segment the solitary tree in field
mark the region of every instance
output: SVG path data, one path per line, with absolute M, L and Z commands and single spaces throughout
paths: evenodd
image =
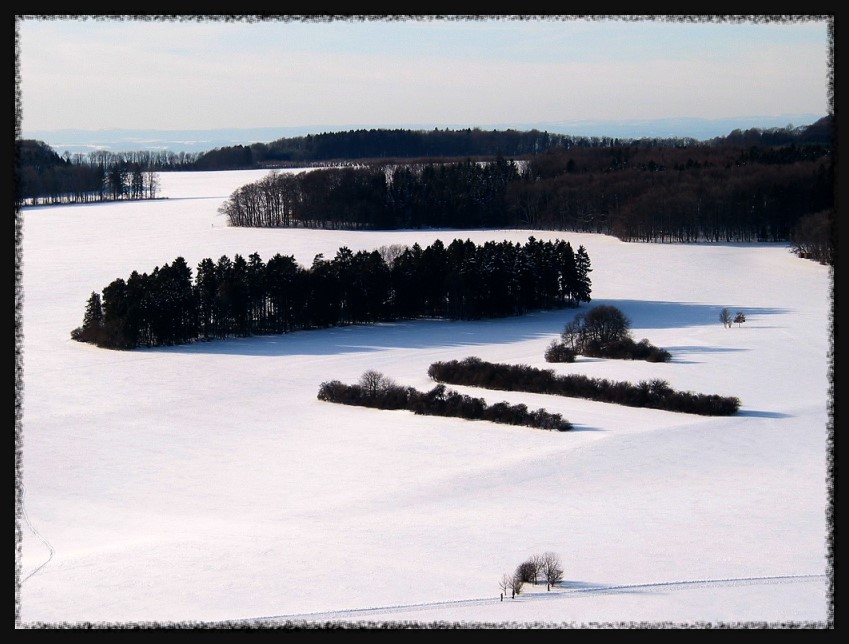
M 730 312 L 728 308 L 724 308 L 720 311 L 719 318 L 722 323 L 723 323 L 724 327 L 729 328 L 732 326 L 732 317 Z
M 738 326 L 738 327 L 743 323 L 746 321 L 745 315 L 741 312 L 738 312 L 734 318 L 733 322 L 739 325 Z

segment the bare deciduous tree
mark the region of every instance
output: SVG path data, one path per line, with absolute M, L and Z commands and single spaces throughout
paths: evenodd
M 542 555 L 542 573 L 546 580 L 549 588 L 562 581 L 563 571 L 558 555 L 553 552 L 547 552 Z
M 541 573 L 543 569 L 543 559 L 542 555 L 534 554 L 529 558 L 528 562 L 533 568 L 533 582 L 536 586 L 537 579 Z
M 535 583 L 537 569 L 535 564 L 531 560 L 527 560 L 519 565 L 516 570 L 515 575 L 523 582 Z
M 390 387 L 394 386 L 394 382 L 389 378 L 380 372 L 373 370 L 368 370 L 361 375 L 358 383 L 362 389 L 365 395 L 374 396 L 384 391 Z
M 730 312 L 728 308 L 724 308 L 720 311 L 719 318 L 722 323 L 724 327 L 729 328 L 732 326 L 732 317 Z
M 565 346 L 574 352 L 579 352 L 582 346 L 582 332 L 583 330 L 582 319 L 574 319 L 566 324 L 562 333 L 561 334 L 561 338 Z
M 390 245 L 386 245 L 380 246 L 377 250 L 384 262 L 391 267 L 395 259 L 401 256 L 408 248 L 406 245 L 400 244 L 392 244 Z
M 517 569 L 517 571 L 511 578 L 511 588 L 513 596 L 520 594 L 524 583 L 524 581 L 519 574 Z
M 741 312 L 738 312 L 734 318 L 733 322 L 738 324 L 738 327 L 743 323 L 746 321 L 745 315 Z
M 507 593 L 507 591 L 513 587 L 513 578 L 509 573 L 504 573 L 499 582 L 499 587 L 503 593 Z
M 630 320 L 623 312 L 614 306 L 606 305 L 598 305 L 584 313 L 578 313 L 572 321 L 566 324 L 561 335 L 561 340 L 566 347 L 579 354 L 584 353 L 589 345 L 594 344 L 600 347 L 604 347 L 630 338 Z
M 559 557 L 556 553 L 549 551 L 541 555 L 537 554 L 531 556 L 517 567 L 512 576 L 506 573 L 500 578 L 499 586 L 505 594 L 509 588 L 514 598 L 521 593 L 524 584 L 528 582 L 535 584 L 540 574 L 546 579 L 548 589 L 562 581 L 563 571 Z

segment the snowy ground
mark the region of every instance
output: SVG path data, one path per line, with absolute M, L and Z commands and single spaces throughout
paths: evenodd
M 18 493 L 24 508 L 18 522 L 16 625 L 21 628 L 49 625 L 230 624 L 261 626 L 327 622 L 619 627 L 653 624 L 827 625 L 833 618 L 830 560 L 829 378 L 831 279 L 827 268 L 795 256 L 777 244 L 662 245 L 626 244 L 607 236 L 539 231 L 402 231 L 377 233 L 229 228 L 216 208 L 237 188 L 264 172 L 161 173 L 163 201 L 34 208 L 23 211 L 20 366 L 22 375 Z M 105 350 L 71 341 L 70 331 L 81 324 L 86 299 L 113 280 L 184 257 L 193 268 L 206 257 L 290 254 L 307 267 L 318 252 L 332 257 L 341 245 L 356 250 L 453 239 L 526 241 L 529 235 L 585 245 L 592 262 L 593 302 L 620 307 L 632 321 L 633 336 L 669 350 L 674 359 L 664 364 L 579 358 L 574 364 L 548 365 L 542 353 L 577 310 L 541 312 L 519 318 L 469 322 L 426 320 L 324 330 L 125 352 Z M 674 389 L 740 397 L 743 407 L 734 417 L 712 418 L 538 395 L 455 388 L 493 402 L 504 400 L 560 413 L 576 427 L 564 433 L 321 403 L 315 397 L 323 380 L 354 383 L 366 369 L 377 369 L 401 384 L 429 390 L 427 368 L 432 362 L 470 356 L 619 380 L 666 379 Z M 500 601 L 499 579 L 535 553 L 559 553 L 565 571 L 563 584 L 551 591 L 529 585 L 519 597 Z M 725 329 L 717 317 L 722 307 L 746 313 L 746 323 Z

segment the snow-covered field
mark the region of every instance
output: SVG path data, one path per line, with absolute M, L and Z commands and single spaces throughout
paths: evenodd
M 25 209 L 21 249 L 22 340 L 17 346 L 21 375 L 17 491 L 24 511 L 18 516 L 16 626 L 239 623 L 267 627 L 303 620 L 311 626 L 332 622 L 495 625 L 516 627 L 753 624 L 826 626 L 831 623 L 829 394 L 831 279 L 828 269 L 774 244 L 663 245 L 627 244 L 609 236 L 523 230 L 354 232 L 230 228 L 216 209 L 236 188 L 265 174 L 257 171 L 160 174 L 163 201 Z M 112 281 L 184 257 L 193 270 L 206 257 L 290 254 L 307 267 L 319 252 L 331 258 L 342 245 L 356 250 L 455 239 L 526 241 L 529 235 L 584 244 L 592 262 L 593 302 L 580 308 L 476 322 L 424 320 L 119 352 L 73 342 L 69 332 L 81 324 L 87 297 Z M 494 403 L 502 400 L 560 413 L 576 427 L 568 433 L 337 405 L 316 400 L 320 383 L 334 378 L 352 384 L 368 369 L 378 370 L 402 385 L 430 390 L 429 364 L 471 356 L 618 380 L 666 379 L 674 389 L 740 397 L 742 410 L 734 417 L 704 417 L 539 395 L 454 388 Z M 599 303 L 617 306 L 632 320 L 632 335 L 672 352 L 669 364 L 590 359 L 551 366 L 543 351 L 575 314 Z M 560 555 L 565 580 L 551 591 L 530 585 L 515 599 L 500 599 L 499 580 L 530 556 L 549 550 Z M 745 313 L 746 323 L 725 329 L 718 317 L 722 307 Z

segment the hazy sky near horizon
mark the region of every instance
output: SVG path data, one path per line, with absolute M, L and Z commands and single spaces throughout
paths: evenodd
M 174 20 L 127 17 L 110 19 L 76 16 L 16 16 L 16 84 L 20 132 L 67 129 L 199 129 L 322 126 L 431 126 L 496 127 L 504 124 L 695 117 L 712 119 L 801 114 L 825 115 L 833 111 L 831 22 L 824 16 L 778 20 L 755 17 L 730 21 L 698 15 L 689 20 L 629 16 L 586 19 L 571 16 L 505 17 L 434 17 L 315 20 L 293 17 L 272 20 L 222 19 L 210 16 Z

